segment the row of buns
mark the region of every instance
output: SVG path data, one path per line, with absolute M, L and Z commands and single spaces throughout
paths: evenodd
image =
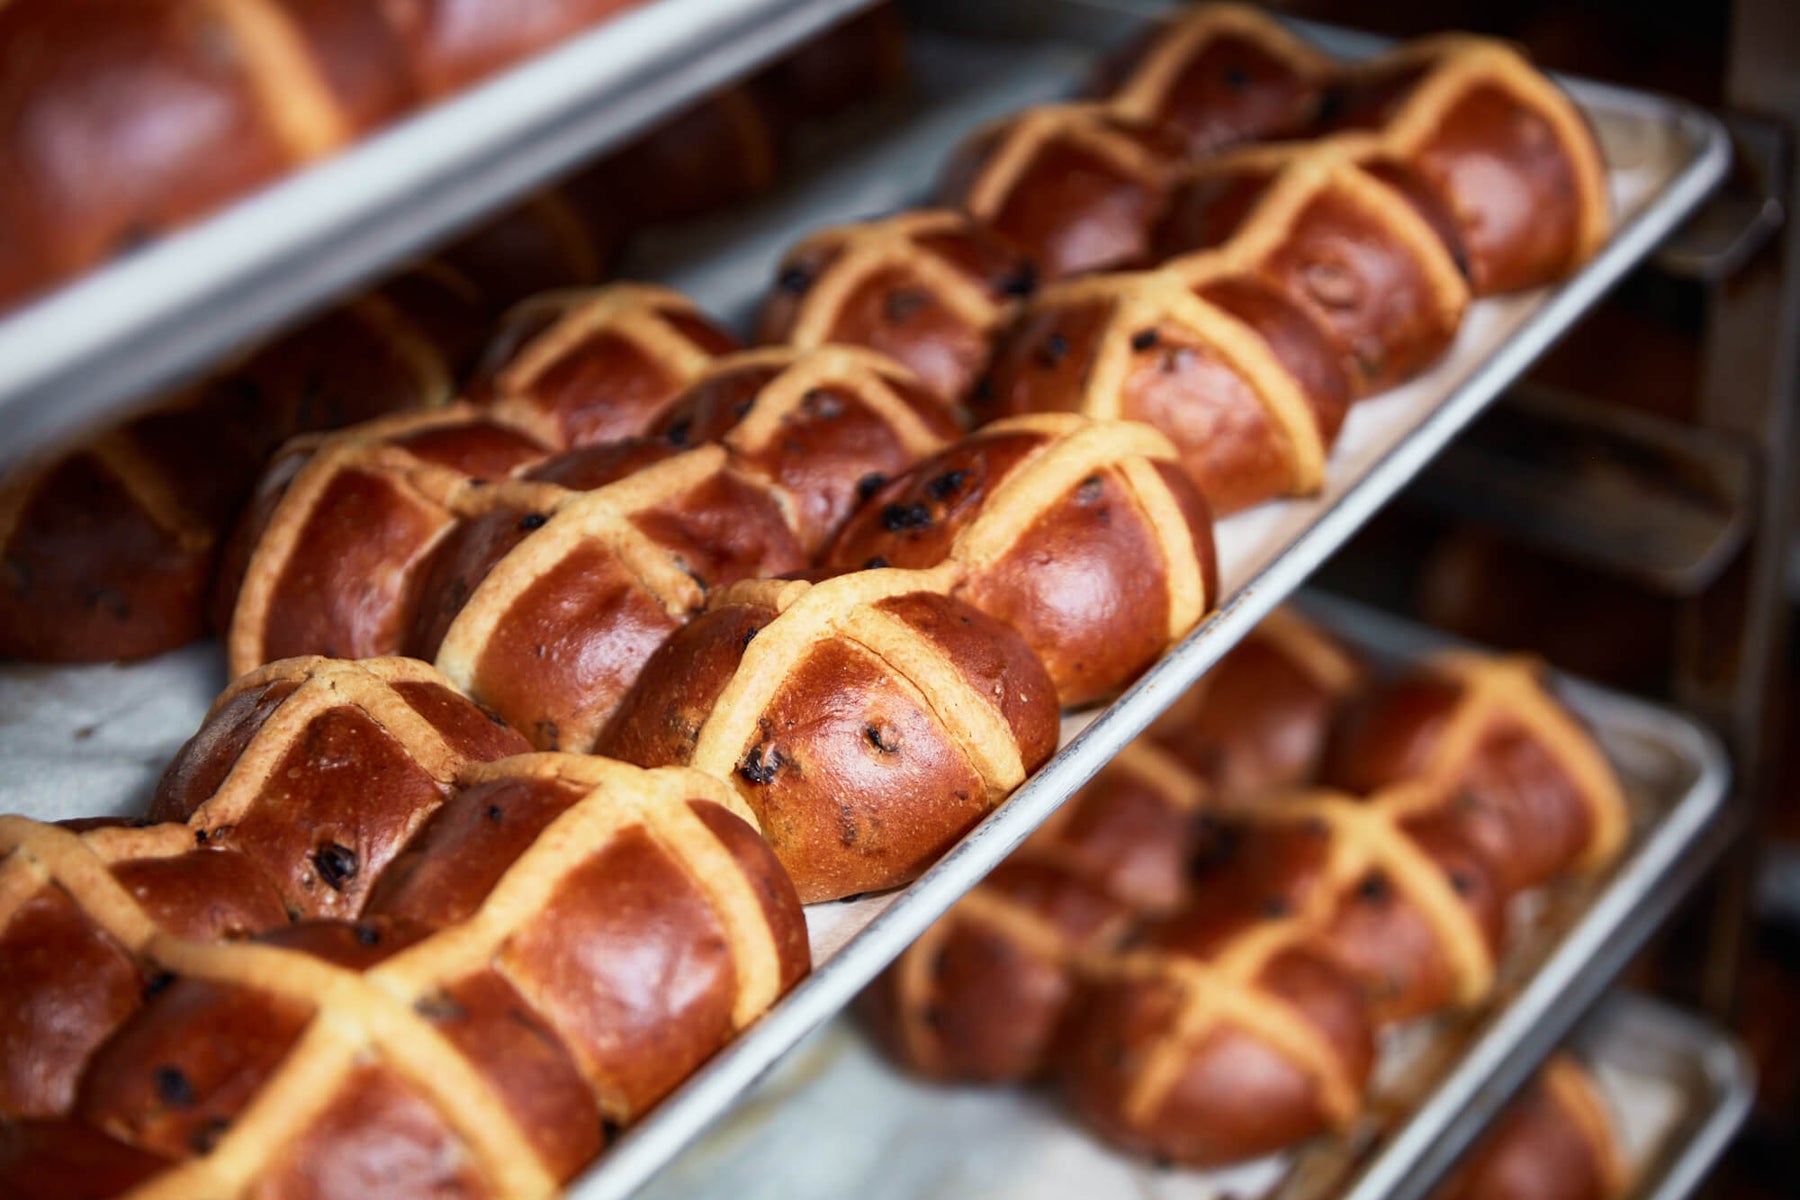
M 807 933 L 776 810 L 753 797 L 758 780 L 692 767 L 538 751 L 413 659 L 294 659 L 236 681 L 165 773 L 145 821 L 0 822 L 0 1179 L 21 1196 L 241 1194 L 357 1194 L 375 1184 L 537 1195 L 576 1171 L 807 972 Z M 1508 938 L 1512 897 L 1605 868 L 1627 832 L 1619 786 L 1582 726 L 1518 662 L 1453 656 L 1373 687 L 1364 665 L 1316 627 L 1279 613 L 902 957 L 860 1004 L 883 1046 L 916 1070 L 989 1082 L 1057 1077 L 1073 1111 L 1111 1141 L 1170 1162 L 1209 1166 L 1284 1150 L 1357 1121 L 1379 1030 L 1440 1009 L 1485 1003 Z M 915 728 L 895 723 L 862 746 L 870 760 L 933 750 Z M 882 616 L 933 635 L 929 595 L 901 593 Z M 782 583 L 748 617 L 806 606 L 813 589 Z M 1559 1159 L 1552 1183 L 1613 1178 Z M 740 644 L 742 596 L 714 645 Z M 788 696 L 829 709 L 837 698 L 802 684 Z M 1282 790 L 1324 777 L 1351 791 Z M 817 761 L 751 763 L 807 775 Z
M 1004 1083 L 1050 1080 L 1071 1112 L 1105 1139 L 1158 1160 L 1212 1167 L 1280 1152 L 1363 1118 L 1382 1031 L 1439 1012 L 1489 1003 L 1517 931 L 1518 900 L 1538 889 L 1601 872 L 1621 850 L 1630 827 L 1624 795 L 1600 748 L 1524 662 L 1447 654 L 1402 677 L 1377 681 L 1331 636 L 1290 614 L 1276 614 L 898 960 L 861 1002 L 875 1040 L 901 1063 L 930 1077 Z
M 125 421 L 13 467 L 0 482 L 0 657 L 59 663 L 145 658 L 191 642 L 210 629 L 208 598 L 221 552 L 261 471 L 285 440 L 393 413 L 442 407 L 469 386 L 499 320 L 511 306 L 537 293 L 599 283 L 640 230 L 729 208 L 770 188 L 807 129 L 875 96 L 894 93 L 904 80 L 903 34 L 891 7 L 879 6 L 823 35 L 743 83 L 704 99 L 628 146 L 518 205 L 365 292 L 240 355 Z

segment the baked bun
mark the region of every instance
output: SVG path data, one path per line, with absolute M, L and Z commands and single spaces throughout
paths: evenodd
M 108 431 L 10 471 L 0 483 L 0 657 L 63 662 L 141 658 L 175 648 L 206 633 L 215 568 L 224 542 L 268 457 L 290 436 L 371 419 L 390 412 L 446 404 L 473 364 L 490 318 L 467 279 L 428 261 L 328 311 Z
M 598 742 L 598 752 L 645 765 L 681 764 L 727 780 L 749 806 L 806 903 L 909 883 L 1055 751 L 1059 729 L 1054 689 L 1041 664 L 1011 628 L 947 596 L 933 573 L 886 570 L 853 573 L 814 583 L 775 580 L 741 583 L 714 596 L 706 612 L 680 631 L 651 659 Z
M 1136 119 L 1158 122 L 1184 135 L 1189 157 L 1199 158 L 1240 143 L 1285 140 L 1304 136 L 1314 128 L 1338 71 L 1338 64 L 1289 32 L 1281 22 L 1260 9 L 1229 3 L 1190 4 L 1156 24 L 1103 69 L 1092 90 L 1114 110 Z
M 290 653 L 331 652 L 361 657 L 399 652 L 434 660 L 457 686 L 491 707 L 541 749 L 586 750 L 652 651 L 703 604 L 709 589 L 740 579 L 797 569 L 807 561 L 789 519 L 793 503 L 715 444 L 682 451 L 665 441 L 622 443 L 550 457 L 525 452 L 503 472 L 486 469 L 510 460 L 491 451 L 531 444 L 468 413 L 446 412 L 339 435 L 311 456 L 279 494 L 250 555 L 228 642 L 234 669 Z
M 866 494 L 869 480 L 899 474 L 956 437 L 962 430 L 956 413 L 906 369 L 884 355 L 858 347 L 829 345 L 807 350 L 773 346 L 744 351 L 714 360 L 659 416 L 651 432 L 679 446 L 715 441 L 728 448 L 736 462 L 780 489 L 788 499 L 801 542 L 809 554 L 818 552 Z
M 0 248 L 0 308 L 48 285 L 125 253 L 166 230 L 187 223 L 373 130 L 404 112 L 417 98 L 407 45 L 375 4 L 353 3 L 250 9 L 178 3 L 82 6 L 39 1 L 8 5 L 0 14 L 0 45 L 32 48 L 9 67 L 7 91 L 0 98 L 0 224 L 9 231 Z M 329 55 L 323 53 L 355 46 L 355 56 Z
M 644 435 L 666 407 L 716 356 L 736 349 L 735 340 L 706 317 L 690 299 L 670 289 L 634 283 L 614 283 L 599 288 L 547 293 L 518 304 L 503 320 L 469 394 L 472 400 L 506 424 L 526 432 L 547 447 L 562 448 L 604 443 Z
M 1175 168 L 1184 155 L 1182 138 L 1161 126 L 1131 119 L 1094 103 L 1037 106 L 980 130 L 967 141 L 952 160 L 940 190 L 943 202 L 966 212 L 1023 251 L 1048 279 L 1142 263 L 1152 251 L 1152 232 L 1164 206 Z
M 0 1163 L 0 1186 L 16 1191 L 12 1175 L 86 1143 L 70 1179 L 79 1189 L 160 1163 L 153 1190 L 166 1195 L 357 1195 L 397 1185 L 478 1194 L 547 1194 L 595 1157 L 612 1127 L 634 1120 L 761 1012 L 807 971 L 805 920 L 792 890 L 731 789 L 694 771 L 644 771 L 599 759 L 541 754 L 471 767 L 390 868 L 360 921 L 309 920 L 249 940 L 208 942 L 156 935 L 142 941 L 147 959 L 168 978 L 89 1060 L 73 1116 L 126 1151 L 42 1122 L 26 1132 L 28 1153 Z M 108 932 L 128 939 L 132 922 L 107 911 Z
M 1374 1056 L 1374 1033 L 1356 985 L 1305 942 L 1258 940 L 1256 952 L 1225 955 L 1222 949 L 1266 919 L 1261 913 L 1203 914 L 1191 910 L 1151 927 L 1134 948 L 1111 958 L 1092 978 L 1056 1052 L 1061 1092 L 1077 1116 L 1116 1145 L 1169 1162 L 1205 1167 L 1252 1159 L 1347 1125 L 1358 1112 Z
M 152 820 L 187 823 L 198 844 L 238 850 L 267 877 L 295 918 L 353 918 L 361 912 L 377 877 L 447 795 L 465 765 L 529 750 L 524 738 L 455 691 L 449 681 L 425 663 L 403 658 L 379 658 L 356 662 L 317 658 L 285 659 L 239 677 L 215 701 L 199 731 L 181 748 L 164 772 L 149 808 Z
M 1433 1200 L 1613 1200 L 1626 1195 L 1631 1181 L 1612 1115 L 1595 1081 L 1575 1058 L 1560 1053 L 1547 1062 L 1521 1096 L 1516 1097 L 1451 1176 L 1433 1195 Z
M 1302 309 L 1265 284 L 1199 258 L 1153 271 L 1094 276 L 1049 287 L 1027 305 L 999 337 L 992 366 L 971 404 L 978 421 L 1032 413 L 1077 412 L 1101 420 L 1135 420 L 1155 427 L 1174 444 L 1186 472 L 1220 517 L 1279 496 L 1311 494 L 1324 484 L 1326 459 L 1354 394 L 1336 346 Z
M 283 898 L 251 860 L 238 850 L 198 841 L 188 825 L 95 820 L 52 825 L 6 815 L 0 818 L 0 957 L 8 966 L 0 976 L 0 1123 L 65 1117 L 74 1105 L 81 1074 L 95 1049 L 133 1012 L 156 983 L 157 969 L 141 955 L 146 940 L 163 935 L 200 940 L 247 936 L 288 924 Z
M 1425 183 L 1399 162 L 1359 153 L 1351 142 L 1243 149 L 1201 163 L 1185 172 L 1157 237 L 1165 258 L 1206 250 L 1229 265 L 1232 276 L 1257 280 L 1303 311 L 1331 341 L 1357 396 L 1385 390 L 1407 380 L 1441 356 L 1454 338 L 1469 302 L 1469 289 L 1459 270 L 1460 234 Z
M 545 446 L 462 405 L 422 413 L 401 415 L 289 444 L 273 461 L 248 509 L 236 548 L 222 584 L 228 592 L 227 665 L 234 676 L 276 659 L 312 654 L 356 659 L 403 652 L 412 601 L 411 572 L 455 521 L 455 498 L 498 481 L 546 456 Z
M 1592 129 L 1573 100 L 1511 45 L 1495 39 L 1455 34 L 1414 40 L 1369 63 L 1349 68 L 1321 125 L 1322 132 L 1372 131 L 1384 154 L 1422 177 L 1455 220 L 1474 293 L 1487 295 L 1543 285 L 1566 276 L 1594 254 L 1610 233 L 1611 219 L 1605 165 Z
M 815 232 L 787 253 L 758 319 L 759 340 L 807 348 L 829 343 L 865 346 L 886 354 L 912 370 L 928 386 L 951 401 L 962 400 L 986 362 L 994 328 L 1015 301 L 1036 287 L 1036 270 L 1031 262 L 965 214 L 944 210 L 924 210 Z
M 1354 655 L 1331 634 L 1285 606 L 1269 615 L 1154 721 L 1146 736 L 1205 780 L 1217 798 L 1226 802 L 1251 802 L 1279 791 L 1315 782 L 1320 772 L 1335 723 L 1366 684 L 1364 672 Z
M 1187 864 L 1203 836 L 1204 784 L 1151 744 L 1141 741 L 1128 746 L 1006 860 L 913 944 L 860 996 L 859 1011 L 867 1028 L 890 1057 L 931 1078 L 1015 1083 L 1035 1078 L 1047 1068 L 1054 1039 L 1078 990 L 1083 961 L 1114 949 L 1143 919 L 1172 911 L 1186 894 Z
M 991 423 L 872 493 L 824 556 L 827 563 L 847 570 L 874 565 L 945 570 L 953 595 L 1017 629 L 1049 669 L 1062 705 L 1089 704 L 1117 692 L 1188 632 L 1216 602 L 1218 589 L 1210 518 L 1203 500 L 1180 472 L 1171 445 L 1153 429 L 1133 423 L 1090 421 L 1072 414 L 1044 414 Z
M 1404 780 L 1423 780 L 1456 800 L 1447 817 L 1500 865 L 1509 890 L 1537 885 L 1566 872 L 1594 869 L 1616 857 L 1629 831 L 1629 812 L 1616 775 L 1582 723 L 1546 690 L 1536 664 L 1527 659 L 1498 659 L 1463 653 L 1446 653 L 1433 658 L 1424 670 L 1394 682 L 1352 707 L 1329 754 L 1326 778 L 1337 786 L 1366 794 Z

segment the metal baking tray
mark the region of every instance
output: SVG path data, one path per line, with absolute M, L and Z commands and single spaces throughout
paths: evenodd
M 1221 522 L 1217 532 L 1226 605 L 1105 710 L 1068 719 L 1060 753 L 916 883 L 902 891 L 814 907 L 810 912 L 814 974 L 619 1143 L 579 1188 L 591 1198 L 628 1195 L 729 1107 L 774 1061 L 833 1013 L 1295 588 L 1628 270 L 1645 257 L 1717 183 L 1729 160 L 1728 142 L 1718 122 L 1686 104 L 1596 84 L 1566 80 L 1595 123 L 1607 153 L 1620 226 L 1612 239 L 1580 273 L 1557 288 L 1475 304 L 1451 352 L 1424 377 L 1360 405 L 1347 421 L 1319 498 L 1270 504 Z M 1070 91 L 1092 66 L 1097 40 L 1053 32 L 1037 40 L 995 42 L 937 31 L 928 12 L 913 38 L 915 93 L 905 117 L 850 146 L 827 146 L 809 179 L 726 219 L 700 224 L 642 250 L 633 273 L 684 287 L 717 313 L 741 322 L 766 287 L 781 251 L 807 229 L 916 202 L 956 140 L 987 118 Z M 162 764 L 198 723 L 224 678 L 216 649 L 203 644 L 138 665 L 48 669 L 11 664 L 0 669 L 0 809 L 45 817 L 139 812 Z M 1026 5 L 1041 20 L 1100 21 L 1111 40 L 1130 36 L 1147 11 L 1066 0 Z M 1661 881 L 1695 832 L 1678 820 L 1640 847 L 1623 879 Z M 1369 46 L 1345 35 L 1326 35 L 1334 51 L 1362 52 Z M 1688 732 L 1688 749 L 1713 754 L 1698 731 Z
M 1250 1171 L 1200 1173 L 1160 1167 L 1110 1150 L 1074 1126 L 1040 1095 L 1017 1090 L 935 1086 L 901 1074 L 879 1056 L 847 1021 L 836 1021 L 797 1053 L 718 1129 L 684 1155 L 642 1193 L 644 1200 L 797 1200 L 924 1200 L 950 1196 L 1002 1200 L 1085 1200 L 1093 1196 L 1139 1196 L 1151 1200 L 1204 1200 L 1265 1195 L 1267 1186 Z M 1740 1044 L 1709 1022 L 1632 993 L 1610 995 L 1565 1045 L 1590 1070 L 1610 1109 L 1632 1179 L 1628 1200 L 1685 1200 L 1716 1160 L 1752 1104 L 1752 1068 Z
M 653 0 L 450 99 L 410 117 L 213 215 L 43 297 L 0 322 L 0 464 L 115 411 L 360 282 L 592 154 L 613 146 L 696 97 L 772 58 L 870 0 Z

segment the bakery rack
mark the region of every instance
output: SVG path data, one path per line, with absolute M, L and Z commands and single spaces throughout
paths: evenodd
M 0 319 L 0 417 L 9 435 L 0 445 L 0 467 L 23 452 L 125 409 L 134 400 L 182 377 L 260 333 L 271 331 L 571 167 L 616 144 L 724 83 L 774 58 L 868 0 L 654 0 L 414 116 Z
M 62 292 L 0 326 L 0 396 L 13 454 L 114 407 L 123 395 L 188 370 L 248 331 L 266 327 L 627 133 L 855 5 L 853 1 L 661 0 Z M 816 972 L 617 1144 L 572 1190 L 585 1200 L 631 1195 L 728 1109 L 786 1052 L 821 1024 L 1317 568 L 1620 279 L 1653 252 L 1722 179 L 1731 153 L 1721 124 L 1692 105 L 1582 80 L 1564 81 L 1595 121 L 1608 155 L 1621 220 L 1613 238 L 1576 276 L 1552 290 L 1478 303 L 1450 354 L 1423 378 L 1361 405 L 1347 424 L 1321 497 L 1276 503 L 1219 524 L 1225 606 L 1106 709 L 1067 722 L 1061 751 L 1001 808 L 908 889 L 810 909 Z M 916 202 L 952 144 L 983 120 L 1074 89 L 1101 46 L 1121 40 L 1163 4 L 1062 0 L 910 3 L 917 88 L 904 118 L 815 167 L 799 187 L 640 251 L 629 272 L 684 288 L 719 315 L 742 322 L 765 287 L 781 251 L 807 229 Z M 1627 861 L 1440 1086 L 1428 1125 L 1407 1125 L 1357 1185 L 1356 1198 L 1410 1197 L 1400 1155 L 1421 1164 L 1477 1132 L 1480 1106 L 1517 1085 L 1703 869 L 1725 831 L 1715 817 L 1725 775 L 1716 745 L 1697 727 L 1621 702 L 1693 771 Z M 215 651 L 201 646 L 135 666 L 53 670 L 0 666 L 0 808 L 50 817 L 132 809 L 223 682 Z M 1354 57 L 1379 45 L 1357 35 L 1306 27 L 1330 51 Z M 593 79 L 593 63 L 629 46 L 626 68 Z M 270 214 L 308 217 L 278 237 Z M 334 203 L 327 179 L 357 180 Z M 972 23 L 1009 41 L 969 37 Z M 73 737 L 87 756 L 70 767 Z
M 1258 1194 L 1256 1169 L 1200 1174 L 1170 1170 L 1114 1152 L 1083 1134 L 1033 1093 L 976 1087 L 948 1088 L 915 1080 L 892 1068 L 845 1020 L 832 1023 L 774 1072 L 749 1101 L 645 1190 L 643 1200 L 817 1200 L 855 1194 L 886 1200 L 915 1200 L 944 1195 L 977 1195 L 1002 1200 L 1067 1200 L 1096 1195 L 1143 1195 L 1165 1200 L 1215 1200 L 1226 1195 Z M 1742 1046 L 1714 1023 L 1636 994 L 1622 992 L 1608 995 L 1562 1045 L 1593 1073 L 1615 1114 L 1623 1155 L 1633 1174 L 1632 1200 L 1682 1200 L 1690 1196 L 1744 1119 L 1752 1101 L 1752 1069 Z M 788 1164 L 805 1161 L 803 1173 Z

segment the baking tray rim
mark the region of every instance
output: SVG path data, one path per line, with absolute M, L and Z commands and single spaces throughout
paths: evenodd
M 256 335 L 279 327 L 580 161 L 615 145 L 712 89 L 783 52 L 869 0 L 652 0 L 388 125 L 235 201 L 115 262 L 99 266 L 0 318 L 0 413 L 8 432 L 0 441 L 0 467 L 30 456 L 112 414 L 124 413 Z

